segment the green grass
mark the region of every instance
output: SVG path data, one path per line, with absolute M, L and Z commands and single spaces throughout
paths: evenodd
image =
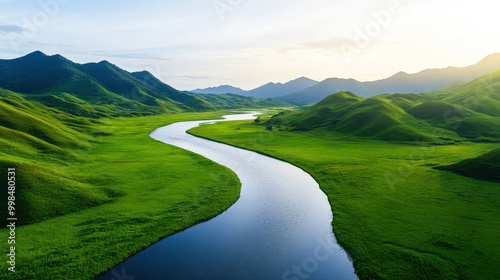
M 362 140 L 312 132 L 270 131 L 249 122 L 228 122 L 202 126 L 189 131 L 194 134 L 263 153 L 289 162 L 304 169 L 314 177 L 328 196 L 333 212 L 333 227 L 339 243 L 352 254 L 357 275 L 362 279 L 497 279 L 500 265 L 500 184 L 478 180 L 431 168 L 453 163 L 469 158 L 473 158 L 496 148 L 499 144 L 477 143 L 465 143 L 453 145 L 427 145 L 422 146 Z
M 479 157 L 470 159 L 466 159 L 457 163 L 450 165 L 446 166 L 442 166 L 436 167 L 437 169 L 450 171 L 466 176 L 479 179 L 496 182 L 500 183 L 500 148 L 497 149 L 479 156 Z
M 22 135 L 27 142 L 18 144 L 16 155 L 0 152 L 1 169 L 17 166 L 17 183 L 18 211 L 32 213 L 31 224 L 16 228 L 16 274 L 7 273 L 7 262 L 1 262 L 0 279 L 92 279 L 137 252 L 162 238 L 215 216 L 231 206 L 239 197 L 239 180 L 233 172 L 198 155 L 153 140 L 147 134 L 156 128 L 178 121 L 218 118 L 222 113 L 193 113 L 131 118 L 103 119 L 92 127 L 98 132 L 86 146 L 72 149 L 70 155 L 59 155 L 54 152 L 58 147 L 30 135 Z M 46 151 L 35 150 L 35 143 L 48 146 Z M 0 237 L 5 240 L 9 231 L 4 228 L 0 230 Z M 26 222 L 25 217 L 20 217 L 19 223 Z M 2 141 L 2 146 L 10 141 Z

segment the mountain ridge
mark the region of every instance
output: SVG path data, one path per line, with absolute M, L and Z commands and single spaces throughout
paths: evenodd
M 417 94 L 384 94 L 366 98 L 360 97 L 351 92 L 338 92 L 327 97 L 315 105 L 299 112 L 291 112 L 278 114 L 269 121 L 268 125 L 294 130 L 305 131 L 320 131 L 324 133 L 339 133 L 359 137 L 367 137 L 382 140 L 408 142 L 421 141 L 435 143 L 460 142 L 466 140 L 500 142 L 500 70 L 493 72 L 470 81 L 456 84 L 434 92 Z
M 387 78 L 373 81 L 361 82 L 354 79 L 330 78 L 324 80 L 315 86 L 307 88 L 301 91 L 295 92 L 278 98 L 293 104 L 300 105 L 318 102 L 329 95 L 339 91 L 351 91 L 362 97 L 368 97 L 387 93 L 391 94 L 398 93 L 418 93 L 435 91 L 456 82 L 463 81 L 468 81 L 479 77 L 500 69 L 500 53 L 495 53 L 487 56 L 477 63 L 466 67 L 451 67 L 431 69 L 427 69 L 411 74 L 401 71 Z
M 237 96 L 226 96 L 222 98 L 212 98 L 212 103 L 201 95 L 177 90 L 161 81 L 147 71 L 129 72 L 106 60 L 83 64 L 75 63 L 60 55 L 53 55 L 49 56 L 40 51 L 36 51 L 21 57 L 9 60 L 0 60 L 0 87 L 14 92 L 21 93 L 27 100 L 39 102 L 45 105 L 65 112 L 93 118 L 108 116 L 136 116 L 187 111 L 205 111 L 228 107 L 232 109 L 241 108 L 242 104 L 255 108 L 281 106 L 289 106 L 286 102 L 274 100 L 247 99 Z M 230 103 L 239 104 L 232 108 Z
M 318 81 L 313 80 L 306 77 L 301 77 L 285 83 L 277 82 L 279 83 L 270 82 L 256 88 L 249 90 L 244 90 L 240 88 L 228 85 L 224 85 L 216 87 L 211 87 L 203 89 L 197 89 L 190 91 L 192 92 L 208 94 L 211 93 L 217 93 L 221 94 L 230 93 L 259 98 L 275 98 L 286 95 L 288 93 L 301 90 L 319 83 Z

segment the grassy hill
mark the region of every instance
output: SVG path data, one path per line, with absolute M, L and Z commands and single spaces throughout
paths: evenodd
M 18 183 L 24 191 L 18 193 L 17 202 L 24 207 L 19 207 L 18 216 L 21 224 L 28 224 L 83 209 L 110 201 L 118 193 L 94 187 L 86 182 L 78 181 L 71 178 L 57 166 L 69 162 L 81 160 L 81 156 L 74 151 L 90 149 L 94 140 L 95 121 L 78 117 L 31 102 L 12 92 L 0 89 L 0 167 L 5 168 L 13 167 L 19 170 Z M 2 202 L 6 199 L 5 194 L 1 193 Z
M 221 110 L 221 109 L 248 108 L 259 108 L 282 107 L 289 107 L 290 104 L 279 100 L 268 98 L 258 98 L 239 95 L 233 94 L 200 94 L 198 97 L 208 103 L 213 104 L 212 106 L 216 109 Z
M 160 81 L 150 73 L 146 71 L 130 73 L 106 61 L 97 63 L 77 64 L 59 55 L 48 56 L 38 51 L 20 58 L 11 60 L 0 60 L 0 87 L 23 94 L 25 99 L 38 102 L 50 107 L 79 116 L 95 118 L 111 116 L 140 116 L 167 113 L 202 111 L 208 111 L 223 108 L 233 109 L 238 108 L 250 108 L 274 106 L 289 106 L 286 102 L 276 100 L 244 98 L 235 96 L 215 95 L 209 96 L 179 91 Z
M 15 95 L 0 102 L 1 106 L 16 114 L 16 119 L 10 119 L 8 125 L 4 117 L 0 130 L 0 169 L 16 168 L 16 233 L 22 240 L 16 251 L 16 274 L 11 273 L 5 269 L 0 270 L 0 279 L 93 279 L 139 251 L 167 236 L 214 217 L 226 210 L 239 198 L 239 179 L 230 170 L 196 154 L 154 140 L 147 135 L 154 129 L 174 122 L 218 118 L 223 112 L 166 114 L 161 115 L 129 118 L 105 118 L 98 120 L 81 118 L 25 100 L 13 93 L 2 91 L 2 99 L 7 95 Z M 26 123 L 36 121 L 42 129 L 55 130 L 43 140 L 38 132 L 22 126 Z M 7 205 L 5 192 L 1 192 L 0 199 L 2 204 Z M 0 231 L 0 235 L 7 236 L 10 229 L 3 227 Z M 6 172 L 0 172 L 0 180 L 7 182 Z M 0 209 L 0 217 L 5 218 L 7 207 Z M 3 124 L 19 128 L 27 132 L 6 128 Z
M 436 169 L 445 170 L 449 171 L 469 177 L 488 181 L 499 182 L 500 184 L 500 148 L 471 159 L 466 159 L 454 164 L 445 166 L 436 167 Z
M 274 117 L 268 122 L 268 126 L 276 126 L 285 129 L 323 133 L 340 133 L 357 137 L 366 137 L 382 140 L 411 142 L 420 141 L 439 143 L 445 143 L 451 141 L 462 141 L 466 139 L 477 141 L 500 141 L 500 70 L 468 82 L 456 83 L 435 92 L 418 94 L 406 94 L 382 95 L 364 99 L 350 92 L 339 92 L 329 96 L 317 104 L 303 111 L 282 113 Z
M 19 183 L 23 185 L 23 191 L 18 198 L 20 204 L 25 206 L 19 210 L 20 219 L 23 223 L 30 224 L 112 201 L 120 196 L 120 192 L 106 187 L 97 187 L 91 178 L 79 179 L 65 171 L 71 163 L 85 161 L 82 152 L 93 148 L 103 136 L 108 135 L 108 126 L 100 119 L 112 117 L 133 117 L 166 113 L 179 113 L 189 111 L 211 111 L 219 109 L 248 108 L 280 106 L 288 106 L 285 102 L 269 99 L 261 99 L 232 95 L 207 95 L 202 98 L 195 94 L 179 91 L 165 84 L 146 71 L 130 73 L 106 61 L 98 63 L 80 64 L 74 63 L 60 55 L 48 56 L 39 51 L 17 59 L 0 61 L 0 164 L 2 168 L 16 167 L 20 170 Z
M 417 119 L 390 100 L 382 96 L 375 97 L 364 99 L 349 92 L 340 92 L 326 98 L 326 99 L 302 112 L 296 113 L 286 113 L 273 117 L 267 124 L 287 127 L 292 130 L 311 131 L 323 133 L 333 132 L 360 137 L 369 137 L 374 139 L 398 141 L 432 141 L 432 133 L 433 127 L 424 121 Z M 459 138 L 456 134 L 450 132 L 446 134 L 446 138 L 452 137 Z

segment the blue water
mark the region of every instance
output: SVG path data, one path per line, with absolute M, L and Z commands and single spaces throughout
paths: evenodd
M 313 279 L 357 279 L 351 262 L 346 253 L 337 243 L 331 227 L 332 212 L 326 196 L 312 177 L 302 170 L 290 164 L 249 151 L 210 141 L 189 135 L 185 131 L 200 124 L 213 121 L 195 121 L 176 123 L 156 130 L 149 135 L 156 140 L 194 152 L 231 169 L 238 175 L 242 184 L 240 199 L 225 212 L 209 221 L 199 224 L 160 241 L 131 257 L 97 279 L 102 280 L 183 279 L 279 279 L 290 280 Z M 249 119 L 255 118 L 252 114 L 226 116 L 226 120 Z M 264 145 L 273 138 L 261 138 L 257 136 L 250 140 Z

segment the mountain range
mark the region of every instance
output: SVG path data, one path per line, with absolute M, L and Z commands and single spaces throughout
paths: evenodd
M 239 88 L 227 85 L 217 87 L 213 87 L 202 89 L 197 89 L 190 91 L 196 93 L 217 93 L 221 94 L 226 93 L 230 93 L 259 98 L 278 98 L 286 95 L 292 92 L 296 92 L 313 86 L 320 82 L 304 77 L 299 78 L 285 83 L 275 83 L 271 82 L 257 88 L 247 91 L 243 90 Z
M 241 88 L 239 92 L 231 92 L 231 86 L 225 86 L 224 93 L 228 92 L 263 98 L 276 98 L 290 103 L 296 105 L 303 105 L 316 103 L 333 93 L 341 91 L 350 91 L 361 97 L 368 97 L 383 94 L 406 93 L 418 93 L 434 91 L 458 81 L 468 81 L 490 73 L 500 68 L 500 53 L 496 53 L 488 56 L 476 64 L 462 68 L 456 67 L 449 67 L 441 69 L 427 69 L 414 74 L 410 74 L 403 72 L 399 72 L 385 79 L 365 82 L 361 82 L 354 79 L 330 78 L 317 82 L 303 77 L 284 84 L 278 83 L 270 83 L 249 91 L 241 92 Z
M 235 95 L 230 95 L 217 99 L 212 98 L 213 102 L 207 101 L 207 96 L 179 91 L 164 83 L 146 71 L 130 73 L 107 61 L 102 61 L 98 63 L 77 64 L 59 55 L 47 56 L 39 50 L 23 57 L 10 60 L 0 60 L 0 87 L 21 94 L 27 100 L 39 102 L 47 106 L 75 115 L 89 117 L 120 116 L 148 115 L 166 112 L 197 111 L 211 110 L 232 107 L 228 103 L 241 104 L 255 108 L 261 107 L 284 106 L 289 105 L 283 101 L 271 100 L 263 100 Z
M 223 86 L 204 88 L 206 89 L 201 89 L 199 88 L 191 91 L 192 93 L 209 94 L 225 94 L 230 93 L 235 94 L 239 94 L 243 95 L 246 91 L 240 88 L 227 85 L 221 85 Z
M 430 93 L 412 94 L 387 94 L 366 98 L 361 97 L 351 92 L 338 92 L 327 97 L 317 104 L 303 111 L 295 112 L 285 112 L 276 116 L 269 121 L 269 126 L 278 126 L 282 129 L 313 131 L 324 133 L 336 133 L 360 137 L 366 137 L 383 140 L 409 142 L 420 141 L 440 143 L 444 143 L 467 140 L 480 141 L 493 141 L 497 142 L 500 137 L 500 70 L 491 73 L 468 82 L 460 82 Z

